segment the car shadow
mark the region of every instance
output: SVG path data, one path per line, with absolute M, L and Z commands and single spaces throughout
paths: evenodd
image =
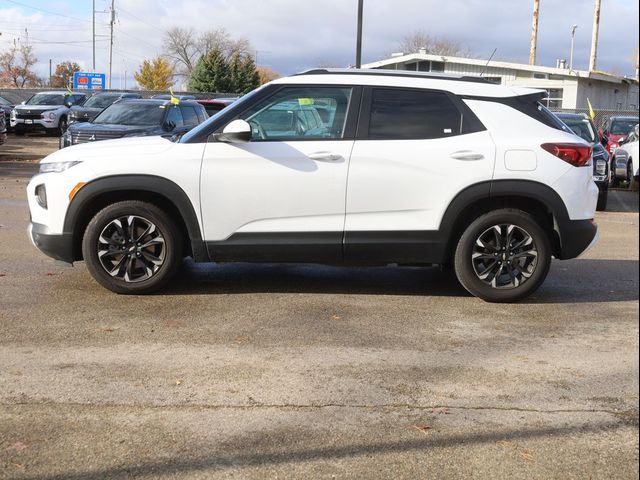
M 394 295 L 435 297 L 470 297 L 469 293 L 460 285 L 452 272 L 435 267 L 345 267 L 304 264 L 197 264 L 187 259 L 175 279 L 160 293 L 172 295 L 222 295 L 256 293 Z M 564 304 L 614 302 L 638 300 L 638 261 L 624 260 L 578 259 L 566 262 L 554 261 L 550 273 L 542 287 L 530 297 L 521 302 L 528 304 Z
M 609 191 L 608 203 L 606 211 L 601 213 L 606 215 L 607 212 L 614 212 L 635 213 L 639 213 L 639 197 L 638 192 L 627 190 L 618 189 Z

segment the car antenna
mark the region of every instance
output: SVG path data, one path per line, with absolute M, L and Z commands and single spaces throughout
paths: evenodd
M 497 50 L 497 46 L 493 51 L 486 64 L 483 70 L 480 74 L 480 76 L 481 78 L 484 74 L 490 62 L 495 54 Z

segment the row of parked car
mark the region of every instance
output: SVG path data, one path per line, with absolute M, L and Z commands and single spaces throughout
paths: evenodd
M 83 142 L 132 136 L 153 135 L 177 135 L 182 134 L 232 103 L 237 98 L 199 99 L 189 95 L 173 97 L 167 94 L 158 95 L 146 100 L 139 93 L 121 92 L 102 92 L 90 96 L 86 93 L 62 91 L 38 92 L 28 100 L 16 106 L 0 96 L 0 135 L 0 144 L 6 137 L 6 130 L 12 131 L 17 135 L 23 135 L 27 132 L 39 131 L 60 136 L 60 148 Z

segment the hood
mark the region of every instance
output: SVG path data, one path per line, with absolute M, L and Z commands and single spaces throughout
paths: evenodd
M 167 134 L 160 125 L 146 126 L 133 126 L 113 124 L 106 124 L 84 123 L 82 124 L 72 124 L 69 128 L 69 130 L 72 134 L 76 132 L 100 132 L 119 133 L 123 135 L 135 134 L 158 135 Z
M 91 107 L 76 106 L 72 106 L 69 110 L 79 117 L 85 116 L 94 117 L 104 109 Z
M 619 142 L 624 140 L 627 138 L 628 134 L 615 134 L 609 133 L 608 137 L 609 141 L 610 142 L 614 142 L 619 143 Z
M 165 138 L 158 136 L 145 136 L 141 137 L 136 137 L 124 138 L 79 144 L 62 149 L 56 151 L 44 158 L 40 163 L 47 163 L 65 161 L 73 161 L 77 160 L 91 162 L 95 162 L 108 161 L 118 156 L 124 156 L 133 158 L 144 156 L 155 156 L 169 149 L 176 144 Z
M 22 113 L 40 113 L 52 110 L 56 110 L 63 107 L 65 106 L 63 105 L 18 105 L 14 109 Z

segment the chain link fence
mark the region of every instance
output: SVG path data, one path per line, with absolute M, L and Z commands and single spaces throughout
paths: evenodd
M 603 128 L 607 121 L 612 116 L 629 116 L 638 118 L 639 114 L 639 110 L 594 110 L 595 114 L 595 118 L 593 121 L 598 129 Z M 589 110 L 585 108 L 581 109 L 550 109 L 554 112 L 559 113 L 576 113 L 589 115 Z

